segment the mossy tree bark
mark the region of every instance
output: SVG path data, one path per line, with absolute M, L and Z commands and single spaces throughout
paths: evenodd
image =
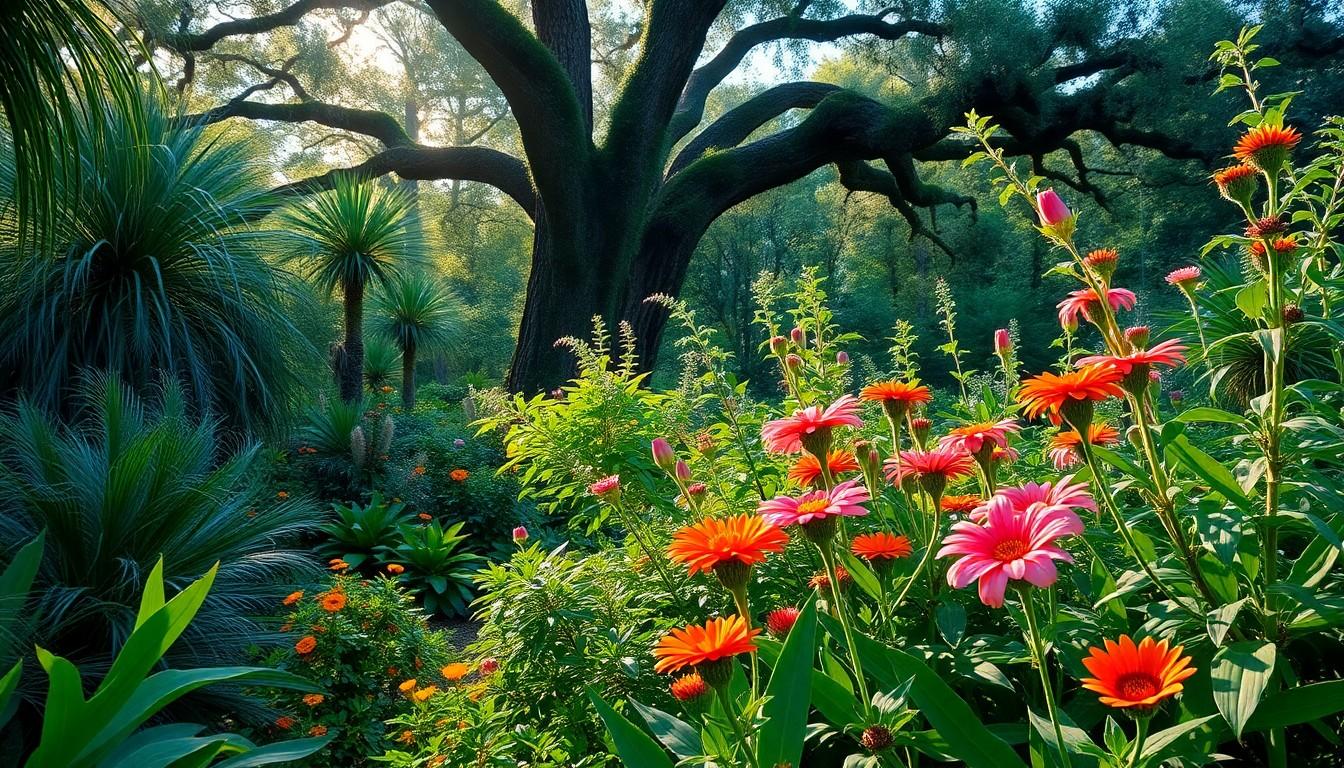
M 336 371 L 340 396 L 344 402 L 355 402 L 363 395 L 363 362 L 364 358 L 363 329 L 363 313 L 364 283 L 351 281 L 343 286 L 344 339 L 336 358 Z

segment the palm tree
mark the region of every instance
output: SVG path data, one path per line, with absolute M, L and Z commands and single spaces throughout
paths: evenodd
M 409 225 L 415 202 L 403 191 L 393 188 L 378 188 L 372 183 L 341 175 L 331 190 L 285 212 L 283 219 L 304 244 L 295 257 L 308 263 L 311 276 L 320 288 L 330 293 L 341 292 L 344 305 L 344 341 L 336 349 L 333 365 L 341 398 L 349 403 L 359 399 L 363 390 L 363 303 L 366 286 L 373 281 L 385 287 L 399 274 L 398 258 L 413 260 L 419 255 L 420 242 Z
M 275 206 L 262 169 L 245 144 L 213 138 L 175 118 L 153 97 L 132 102 L 90 101 L 68 152 L 81 164 L 78 185 L 60 174 L 49 180 L 55 190 L 41 239 L 30 239 L 12 216 L 0 225 L 0 369 L 10 373 L 0 388 L 20 390 L 31 402 L 51 412 L 73 416 L 70 393 L 85 368 L 112 371 L 139 393 L 155 385 L 163 373 L 183 383 L 193 407 L 222 417 L 231 427 L 254 431 L 283 417 L 297 383 L 289 364 L 300 336 L 282 309 L 292 277 L 266 260 L 273 238 L 250 224 Z M 17 170 L 7 161 L 0 170 L 0 198 L 12 192 Z
M 400 350 L 402 359 L 402 406 L 408 410 L 414 408 L 416 391 L 415 370 L 418 352 L 455 345 L 461 337 L 461 313 L 458 300 L 447 288 L 420 272 L 414 272 L 392 281 L 376 304 L 375 327 L 378 332 L 391 339 Z

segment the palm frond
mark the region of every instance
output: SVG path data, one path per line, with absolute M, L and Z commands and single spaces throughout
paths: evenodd
M 457 347 L 464 343 L 463 306 L 449 288 L 421 272 L 408 272 L 391 281 L 385 290 L 375 297 L 373 324 L 376 332 L 392 341 L 402 350 L 432 351 Z

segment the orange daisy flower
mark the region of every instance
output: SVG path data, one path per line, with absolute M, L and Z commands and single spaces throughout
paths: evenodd
M 749 628 L 747 623 L 739 614 L 724 618 L 712 619 L 703 626 L 692 625 L 672 630 L 659 641 L 653 652 L 657 661 L 654 668 L 657 673 L 675 672 L 687 667 L 694 667 L 709 683 L 726 682 L 727 672 L 714 663 L 730 659 L 739 654 L 755 652 L 757 648 L 752 641 L 762 630 Z
M 290 593 L 282 602 L 286 606 L 292 606 L 304 597 L 304 592 L 301 590 Z
M 391 563 L 386 566 L 387 572 L 392 575 L 398 575 L 404 572 L 405 570 L 404 566 L 396 563 Z
M 855 536 L 851 543 L 851 550 L 853 554 L 870 562 L 908 557 L 913 551 L 909 539 L 903 535 L 897 536 L 887 532 L 878 532 Z
M 917 378 L 907 382 L 892 380 L 874 383 L 863 388 L 860 393 L 861 399 L 880 403 L 888 417 L 898 422 L 914 406 L 931 402 L 932 395 L 928 387 L 921 385 Z
M 1059 424 L 1063 415 L 1071 415 L 1070 422 L 1091 423 L 1092 402 L 1123 396 L 1125 391 L 1119 385 L 1124 375 L 1113 366 L 1105 363 L 1099 363 L 1060 375 L 1046 372 L 1024 382 L 1018 396 L 1028 417 L 1033 419 L 1045 413 L 1053 423 Z
M 446 665 L 440 669 L 442 676 L 449 681 L 458 681 L 465 677 L 470 671 L 470 667 L 464 663 L 457 662 Z
M 946 495 L 941 498 L 940 503 L 942 510 L 951 513 L 959 513 L 963 514 L 968 513 L 985 502 L 980 497 L 974 494 L 967 495 Z
M 296 652 L 302 655 L 308 654 L 315 650 L 317 643 L 316 637 L 308 635 L 301 638 L 295 645 Z
M 1104 649 L 1095 647 L 1089 649 L 1089 657 L 1083 659 L 1083 664 L 1094 677 L 1081 679 L 1084 688 L 1098 693 L 1102 704 L 1117 708 L 1151 709 L 1163 700 L 1183 691 L 1182 681 L 1193 675 L 1196 670 L 1190 667 L 1191 657 L 1181 656 L 1183 645 L 1168 649 L 1167 640 L 1155 641 L 1149 636 L 1137 644 L 1127 635 L 1122 635 L 1117 643 L 1105 638 Z
M 326 698 L 321 694 L 315 693 L 311 693 L 302 697 L 302 702 L 309 707 L 315 707 L 321 704 Z
M 1072 429 L 1064 429 L 1051 437 L 1049 444 L 1049 455 L 1055 468 L 1062 471 L 1081 464 L 1082 458 L 1079 449 L 1081 438 L 1078 432 Z M 1104 422 L 1094 422 L 1088 425 L 1088 441 L 1090 445 L 1107 446 L 1117 444 L 1120 438 L 1118 430 Z
M 329 569 L 335 571 L 343 571 L 349 568 L 349 566 L 347 562 L 340 558 L 334 558 L 329 561 Z
M 687 566 L 690 575 L 700 572 L 714 572 L 723 579 L 725 565 L 729 570 L 740 569 L 745 580 L 745 568 L 764 560 L 767 554 L 781 552 L 788 540 L 787 535 L 757 515 L 743 514 L 723 519 L 707 518 L 696 524 L 677 530 L 667 550 L 671 559 Z
M 1236 158 L 1267 173 L 1276 173 L 1287 159 L 1289 153 L 1303 138 L 1296 128 L 1267 124 L 1262 124 L 1249 130 L 1238 142 L 1232 152 Z
M 789 480 L 801 486 L 810 487 L 816 486 L 822 477 L 820 462 L 816 457 L 809 453 L 803 453 L 790 468 L 787 476 Z M 853 453 L 839 449 L 828 452 L 828 467 L 833 478 L 843 473 L 859 471 L 860 467 Z
M 469 476 L 468 470 L 459 468 L 451 471 L 450 473 L 450 477 L 453 481 L 460 482 L 465 481 Z
M 674 680 L 670 686 L 670 692 L 674 698 L 683 703 L 691 701 L 708 693 L 710 689 L 701 676 L 695 671 Z
M 435 694 L 438 692 L 437 686 L 431 685 L 424 688 L 416 690 L 412 695 L 415 701 L 420 702 L 425 702 Z
M 308 731 L 308 736 L 317 737 L 325 736 L 328 731 L 327 727 L 323 725 L 313 725 Z
M 417 679 L 413 678 L 404 681 L 398 685 L 398 690 L 403 693 L 409 693 L 415 689 L 417 685 Z
M 1252 166 L 1244 164 L 1238 164 L 1213 173 L 1213 181 L 1218 188 L 1221 196 L 1230 201 L 1249 206 L 1257 187 L 1258 170 Z
M 320 598 L 320 602 L 321 606 L 325 611 L 333 613 L 337 612 L 343 609 L 347 602 L 347 598 L 345 594 L 337 589 L 323 594 Z
M 814 574 L 808 581 L 809 587 L 818 590 L 828 592 L 831 588 L 831 581 L 829 576 L 824 569 Z M 845 589 L 852 578 L 851 574 L 842 566 L 836 565 L 836 574 L 841 592 Z
M 283 715 L 276 718 L 275 725 L 279 730 L 289 730 L 296 724 L 296 720 L 292 717 L 287 715 Z

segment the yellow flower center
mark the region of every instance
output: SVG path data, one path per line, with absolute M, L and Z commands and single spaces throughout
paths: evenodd
M 1007 539 L 1000 542 L 995 546 L 992 554 L 994 558 L 1003 562 L 1007 562 L 1019 559 L 1030 550 L 1026 542 L 1020 539 Z
M 828 507 L 830 503 L 828 498 L 819 498 L 800 503 L 797 510 L 799 515 L 812 515 L 823 511 Z
M 1117 682 L 1116 688 L 1120 698 L 1130 701 L 1139 701 L 1154 695 L 1160 690 L 1159 682 L 1152 675 L 1145 673 L 1132 673 L 1122 676 Z

